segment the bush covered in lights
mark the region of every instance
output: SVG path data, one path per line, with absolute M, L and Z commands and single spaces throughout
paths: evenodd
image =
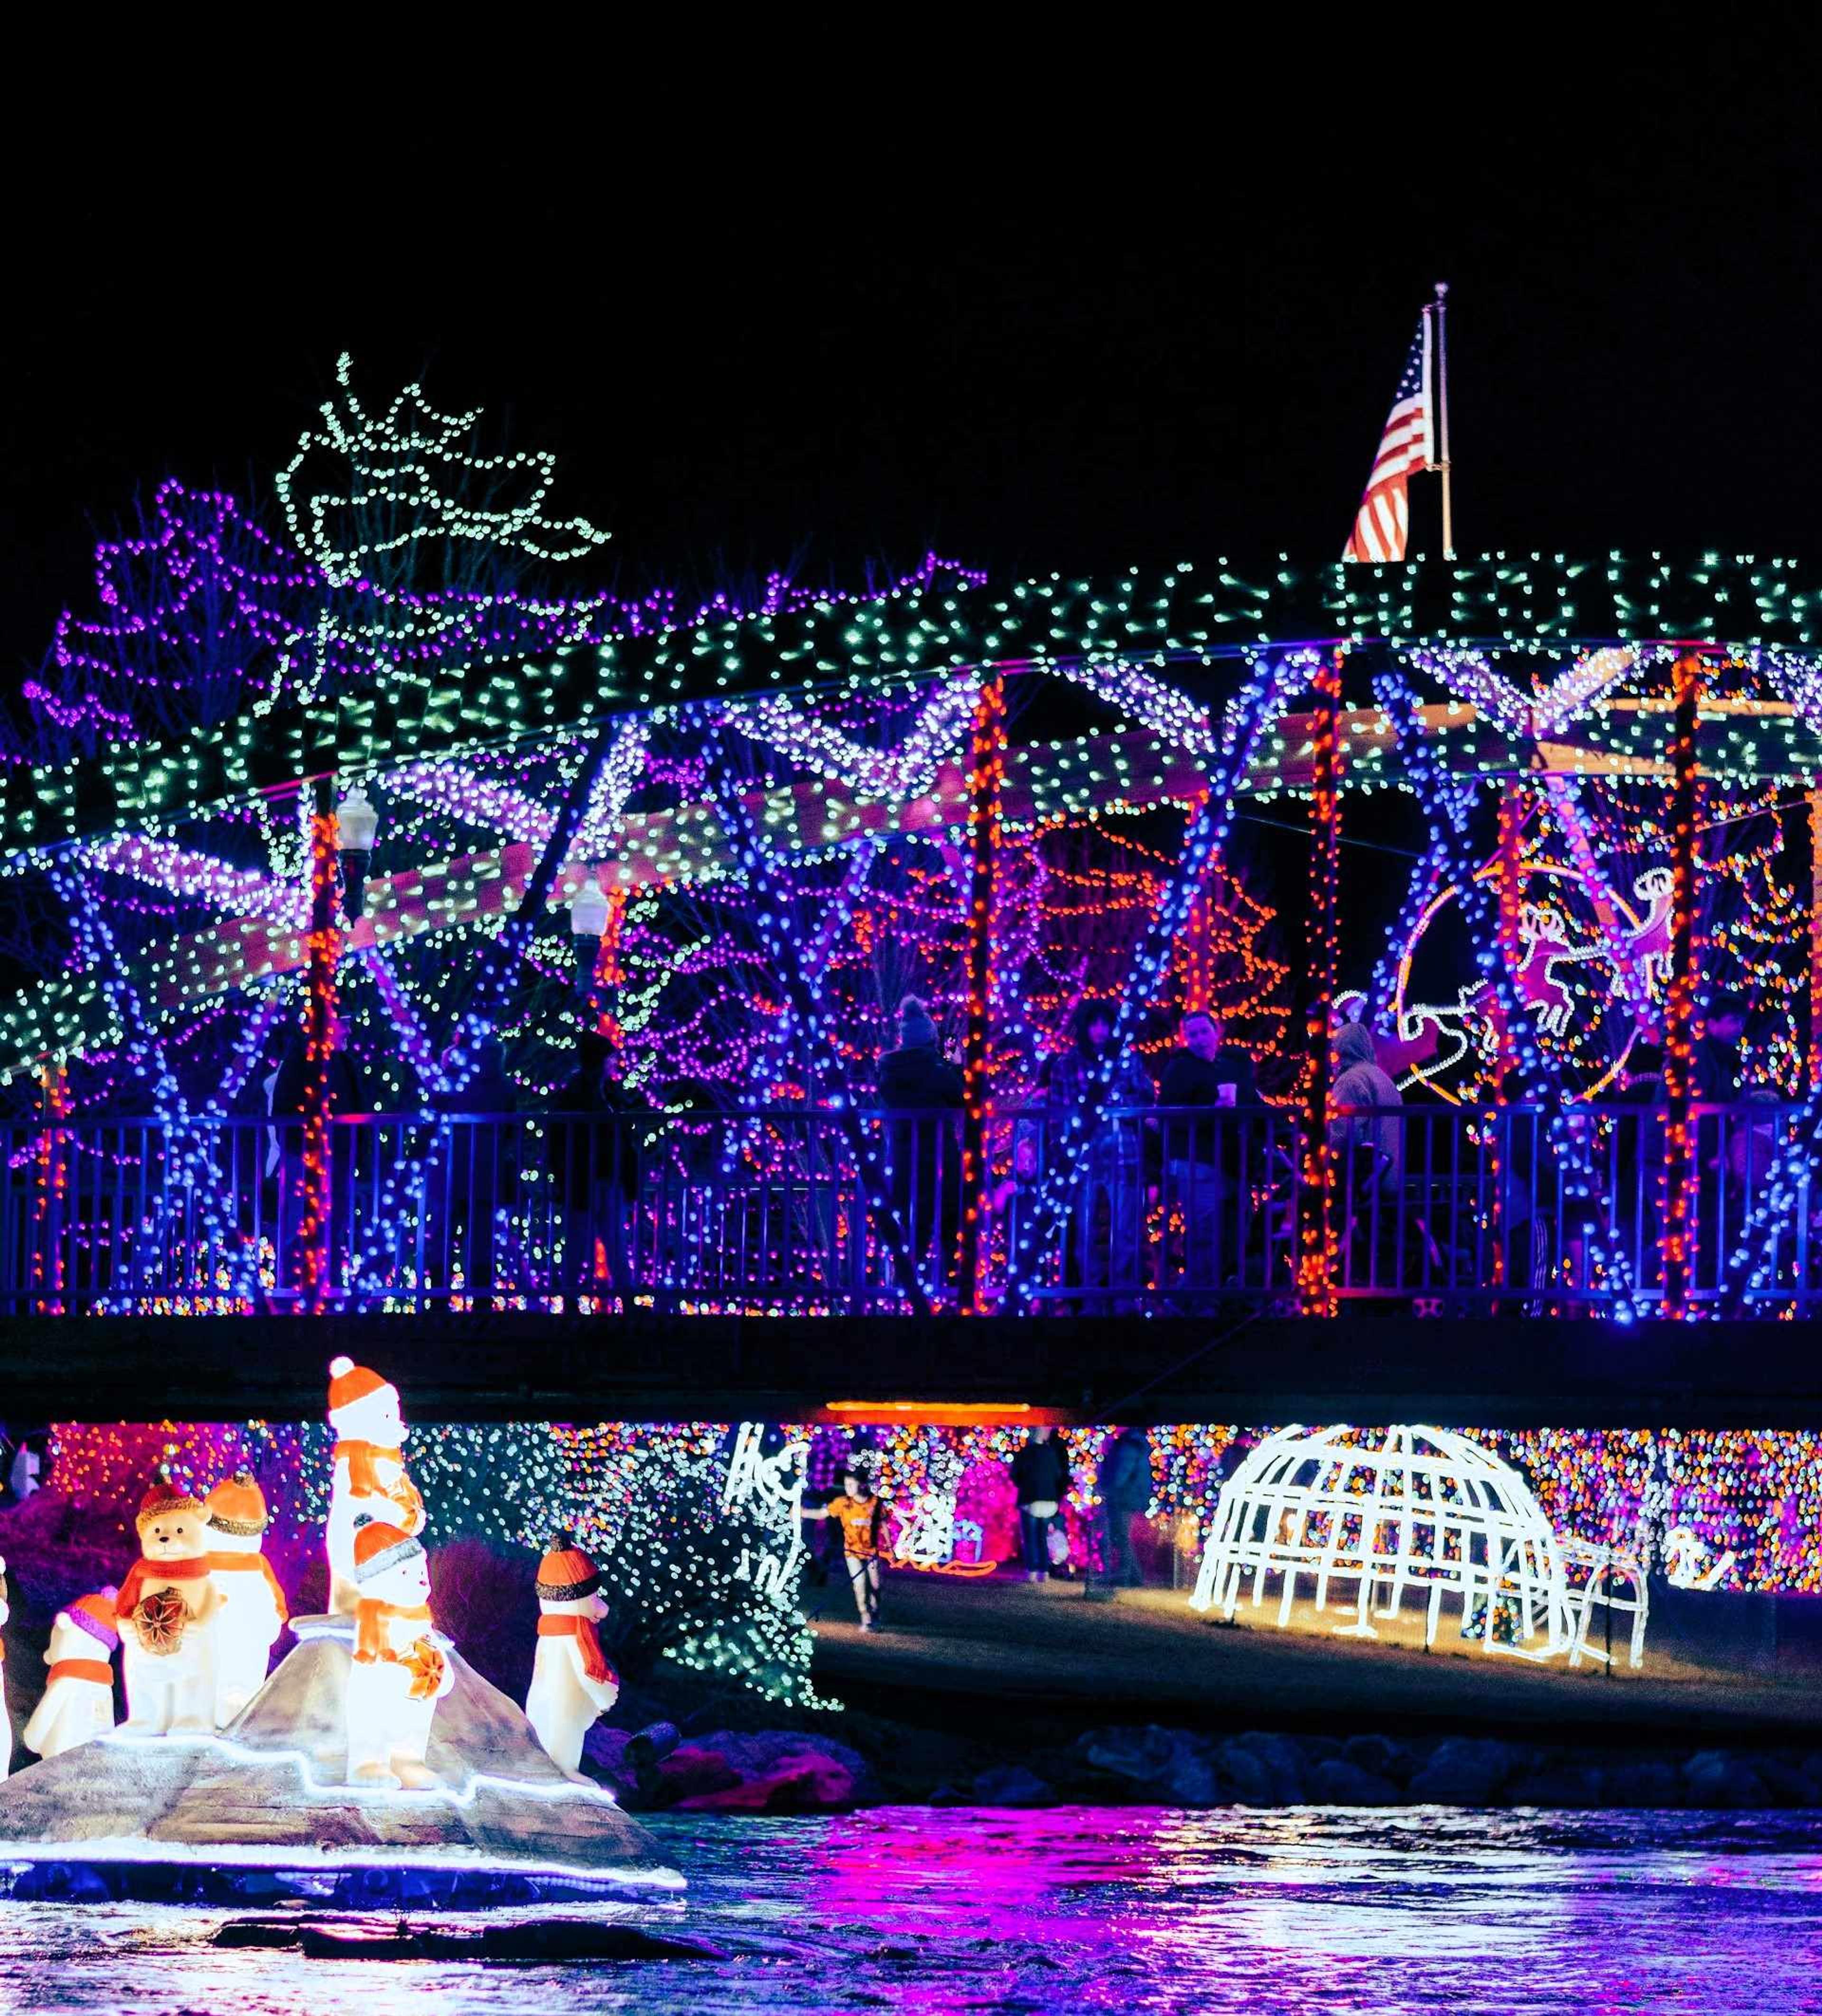
M 428 1528 L 439 1536 L 438 1576 L 451 1568 L 449 1629 L 479 1631 L 473 1654 L 493 1677 L 507 1678 L 529 1654 L 536 1608 L 530 1600 L 533 1571 L 554 1532 L 567 1528 L 599 1564 L 611 1612 L 602 1640 L 629 1681 L 648 1679 L 665 1660 L 713 1674 L 781 1702 L 818 1705 L 808 1674 L 812 1647 L 795 1573 L 778 1579 L 752 1572 L 765 1554 L 782 1555 L 778 1525 L 762 1507 L 723 1503 L 733 1431 L 702 1424 L 662 1428 L 608 1424 L 592 1428 L 541 1424 L 521 1427 L 413 1427 L 410 1472 L 426 1500 Z M 322 1603 L 321 1535 L 327 1507 L 332 1431 L 316 1424 L 189 1426 L 164 1424 L 57 1429 L 47 1510 L 61 1498 L 74 1503 L 92 1536 L 97 1520 L 115 1519 L 124 1567 L 136 1483 L 161 1464 L 186 1488 L 202 1489 L 239 1467 L 259 1477 L 274 1519 L 265 1548 L 288 1590 Z M 522 1648 L 511 1636 L 516 1616 L 525 1619 Z
M 757 1553 L 778 1543 L 777 1528 L 719 1510 L 734 1430 L 709 1424 L 665 1427 L 532 1426 L 414 1427 L 412 1465 L 438 1535 L 477 1536 L 524 1553 L 529 1589 L 534 1553 L 558 1526 L 569 1526 L 602 1563 L 631 1657 L 676 1656 L 727 1672 L 777 1696 L 804 1700 L 809 1643 L 796 1603 L 773 1603 L 749 1573 Z M 1524 1475 L 1553 1530 L 1593 1541 L 1630 1543 L 1687 1526 L 1713 1554 L 1734 1554 L 1723 1587 L 1822 1594 L 1822 1436 L 1811 1431 L 1465 1430 Z M 51 1485 L 81 1507 L 117 1517 L 123 1547 L 139 1479 L 161 1459 L 193 1489 L 243 1463 L 259 1473 L 276 1519 L 267 1546 L 288 1586 L 318 1557 L 327 1459 L 327 1434 L 312 1426 L 178 1427 L 59 1427 Z M 1014 1559 L 1018 1542 L 1008 1466 L 1026 1430 L 1013 1427 L 905 1426 L 871 1431 L 817 1431 L 855 1442 L 890 1505 L 907 1507 L 933 1492 L 980 1528 L 988 1558 Z M 1234 1440 L 1264 1430 L 1187 1424 L 1151 1430 L 1154 1514 L 1185 1526 L 1185 1546 L 1193 1550 L 1211 1512 Z M 1110 1429 L 1063 1429 L 1073 1483 L 1065 1510 L 1078 1560 L 1094 1544 L 1096 1466 Z

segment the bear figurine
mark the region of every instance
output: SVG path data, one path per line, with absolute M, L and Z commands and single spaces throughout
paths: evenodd
M 49 1669 L 45 1693 L 23 1730 L 23 1740 L 27 1748 L 46 1760 L 110 1732 L 114 1725 L 113 1654 L 120 1642 L 116 1622 L 115 1589 L 108 1587 L 78 1599 L 56 1614 L 45 1658 Z
M 289 1617 L 284 1594 L 262 1549 L 262 1537 L 269 1523 L 263 1493 L 250 1473 L 243 1469 L 213 1487 L 206 1499 L 211 1578 L 222 1602 L 216 1623 L 216 1682 L 214 1717 L 216 1727 L 224 1727 L 244 1708 L 265 1683 L 271 1650 Z
M 596 1566 L 567 1532 L 559 1532 L 540 1564 L 534 1584 L 540 1611 L 532 1677 L 525 1705 L 526 1716 L 545 1751 L 568 1776 L 577 1778 L 584 1738 L 595 1720 L 613 1707 L 619 1691 L 619 1677 L 600 1647 L 597 1625 L 608 1614 Z
M 352 1572 L 357 1594 L 355 1643 L 347 1687 L 347 1783 L 367 1789 L 428 1789 L 438 1782 L 424 1762 L 437 1702 L 454 1684 L 454 1669 L 433 1634 L 428 1557 L 420 1540 L 397 1526 L 363 1518 L 354 1536 Z
M 334 1448 L 330 1501 L 326 1528 L 331 1615 L 353 1615 L 359 1600 L 352 1569 L 355 1526 L 363 1518 L 395 1526 L 409 1537 L 420 1534 L 424 1525 L 424 1506 L 403 1463 L 402 1445 L 407 1433 L 396 1389 L 370 1370 L 339 1356 L 330 1362 L 327 1415 L 337 1437 Z
M 142 1552 L 119 1590 L 116 1603 L 128 1713 L 124 1729 L 142 1735 L 213 1732 L 215 1684 L 215 1622 L 221 1602 L 211 1577 L 206 1513 L 196 1498 L 162 1478 L 146 1492 L 136 1518 Z

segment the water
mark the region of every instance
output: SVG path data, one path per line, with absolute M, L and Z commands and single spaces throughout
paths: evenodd
M 226 1913 L 160 1907 L 0 1904 L 0 2011 L 241 2016 L 502 2016 L 502 2012 L 640 2011 L 645 2016 L 840 2011 L 1061 2011 L 1434 2013 L 1524 2012 L 1822 2011 L 1822 1815 L 1206 1813 L 1072 1808 L 1028 1813 L 905 1808 L 842 1817 L 753 1820 L 667 1816 L 651 1829 L 692 1885 L 680 1903 L 627 1907 L 637 1923 L 713 1942 L 725 1961 L 632 1961 L 579 1969 L 305 1959 L 294 1952 L 215 1949 L 208 1942 Z

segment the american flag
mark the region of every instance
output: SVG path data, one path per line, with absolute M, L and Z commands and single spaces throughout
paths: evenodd
M 1342 557 L 1344 560 L 1383 562 L 1403 560 L 1409 540 L 1409 477 L 1434 466 L 1432 426 L 1431 311 L 1426 308 L 1407 358 L 1364 495 Z

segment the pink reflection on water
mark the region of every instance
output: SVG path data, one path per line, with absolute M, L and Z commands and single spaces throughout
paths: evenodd
M 1031 1937 L 1058 1916 L 1096 1921 L 1106 1907 L 1097 1891 L 1146 1881 L 1158 1868 L 1156 1841 L 1173 1816 L 1156 1809 L 1111 1809 L 1095 1838 L 1085 1841 L 1079 1814 L 1065 1811 L 1009 1812 L 1002 1809 L 896 1809 L 887 1827 L 860 1813 L 838 1823 L 809 1847 L 817 1903 L 836 1917 L 924 1910 L 939 1914 L 952 1931 L 963 1926 L 994 1937 Z

